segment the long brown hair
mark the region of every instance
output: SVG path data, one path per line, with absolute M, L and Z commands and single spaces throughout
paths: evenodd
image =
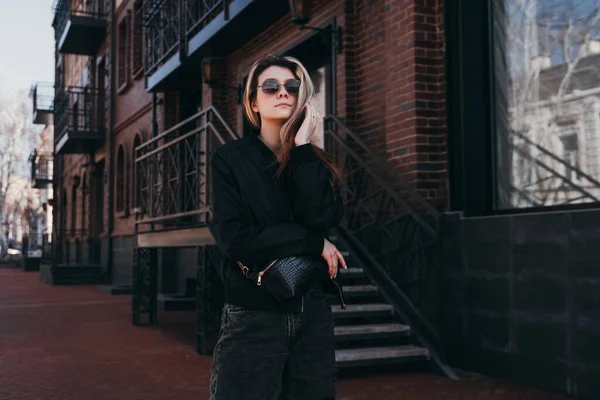
M 290 160 L 290 152 L 294 145 L 294 139 L 297 132 L 303 122 L 305 113 L 304 110 L 306 105 L 312 98 L 315 92 L 313 83 L 305 67 L 296 59 L 292 57 L 281 57 L 274 55 L 269 55 L 256 61 L 251 68 L 248 77 L 243 97 L 244 110 L 247 119 L 252 126 L 260 130 L 261 126 L 260 114 L 252 109 L 252 104 L 256 97 L 256 92 L 258 84 L 258 77 L 263 71 L 272 66 L 277 66 L 289 69 L 301 83 L 295 107 L 291 116 L 281 128 L 280 133 L 281 145 L 276 153 L 277 160 L 281 163 L 277 174 L 279 175 L 283 172 Z M 333 176 L 334 180 L 341 179 L 341 172 L 332 162 L 324 151 L 314 144 L 318 139 L 314 134 L 310 140 L 313 149 L 318 157 L 322 160 Z

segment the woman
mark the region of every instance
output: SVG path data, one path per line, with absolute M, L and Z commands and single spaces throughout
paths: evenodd
M 298 60 L 290 57 L 268 56 L 255 62 L 250 71 L 244 95 L 245 116 L 259 132 L 217 148 L 212 158 L 213 212 L 213 234 L 224 256 L 221 275 L 225 288 L 225 302 L 219 339 L 214 350 L 210 388 L 211 398 L 216 400 L 329 399 L 335 396 L 335 365 L 333 320 L 325 292 L 334 292 L 332 281 L 316 282 L 306 295 L 281 303 L 254 282 L 246 278 L 238 266 L 238 261 L 255 271 L 261 270 L 270 261 L 280 257 L 303 255 L 322 256 L 326 261 L 330 279 L 335 278 L 339 265 L 346 269 L 344 257 L 327 238 L 327 230 L 337 225 L 342 217 L 342 201 L 336 181 L 341 175 L 322 151 L 311 143 L 317 126 L 317 114 L 310 101 L 314 93 L 314 87 L 306 70 Z

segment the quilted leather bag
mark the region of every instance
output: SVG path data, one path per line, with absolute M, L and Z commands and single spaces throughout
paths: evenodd
M 257 273 L 251 274 L 249 270 L 245 265 L 238 261 L 237 263 L 246 277 L 255 281 L 258 286 L 262 286 L 278 300 L 281 302 L 297 295 L 305 295 L 314 279 L 328 279 L 328 269 L 324 259 L 320 257 L 302 256 L 292 256 L 274 260 L 263 269 Z

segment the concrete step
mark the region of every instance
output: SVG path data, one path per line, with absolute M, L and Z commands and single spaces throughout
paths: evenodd
M 367 295 L 373 295 L 379 292 L 377 286 L 373 285 L 348 285 L 342 287 L 344 295 L 356 296 Z
M 353 304 L 347 305 L 347 309 L 343 310 L 337 305 L 333 305 L 331 306 L 334 318 L 347 318 L 364 317 L 387 316 L 393 315 L 393 306 L 388 304 L 375 303 L 373 304 Z
M 351 367 L 382 364 L 397 364 L 419 360 L 429 360 L 429 352 L 426 348 L 410 345 L 404 345 L 402 346 L 376 347 L 348 349 L 340 349 L 335 351 L 336 363 L 338 367 Z
M 364 273 L 363 269 L 361 268 L 350 267 L 346 270 L 340 267 L 339 272 L 340 274 L 346 276 L 353 276 L 351 275 L 358 276 L 362 276 Z
M 407 325 L 392 323 L 387 324 L 373 324 L 359 325 L 337 326 L 334 329 L 336 340 L 345 340 L 379 339 L 386 337 L 401 337 L 410 335 L 412 329 Z

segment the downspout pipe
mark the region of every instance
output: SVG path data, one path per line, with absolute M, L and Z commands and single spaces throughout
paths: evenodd
M 114 223 L 114 175 L 113 156 L 114 118 L 115 112 L 114 108 L 116 64 L 115 61 L 116 48 L 115 44 L 116 32 L 116 0 L 111 0 L 111 6 L 110 37 L 110 67 L 109 112 L 109 119 L 107 147 L 108 189 L 108 213 L 107 236 L 107 268 L 106 275 L 107 283 L 112 283 L 113 261 L 113 240 L 112 236 Z

